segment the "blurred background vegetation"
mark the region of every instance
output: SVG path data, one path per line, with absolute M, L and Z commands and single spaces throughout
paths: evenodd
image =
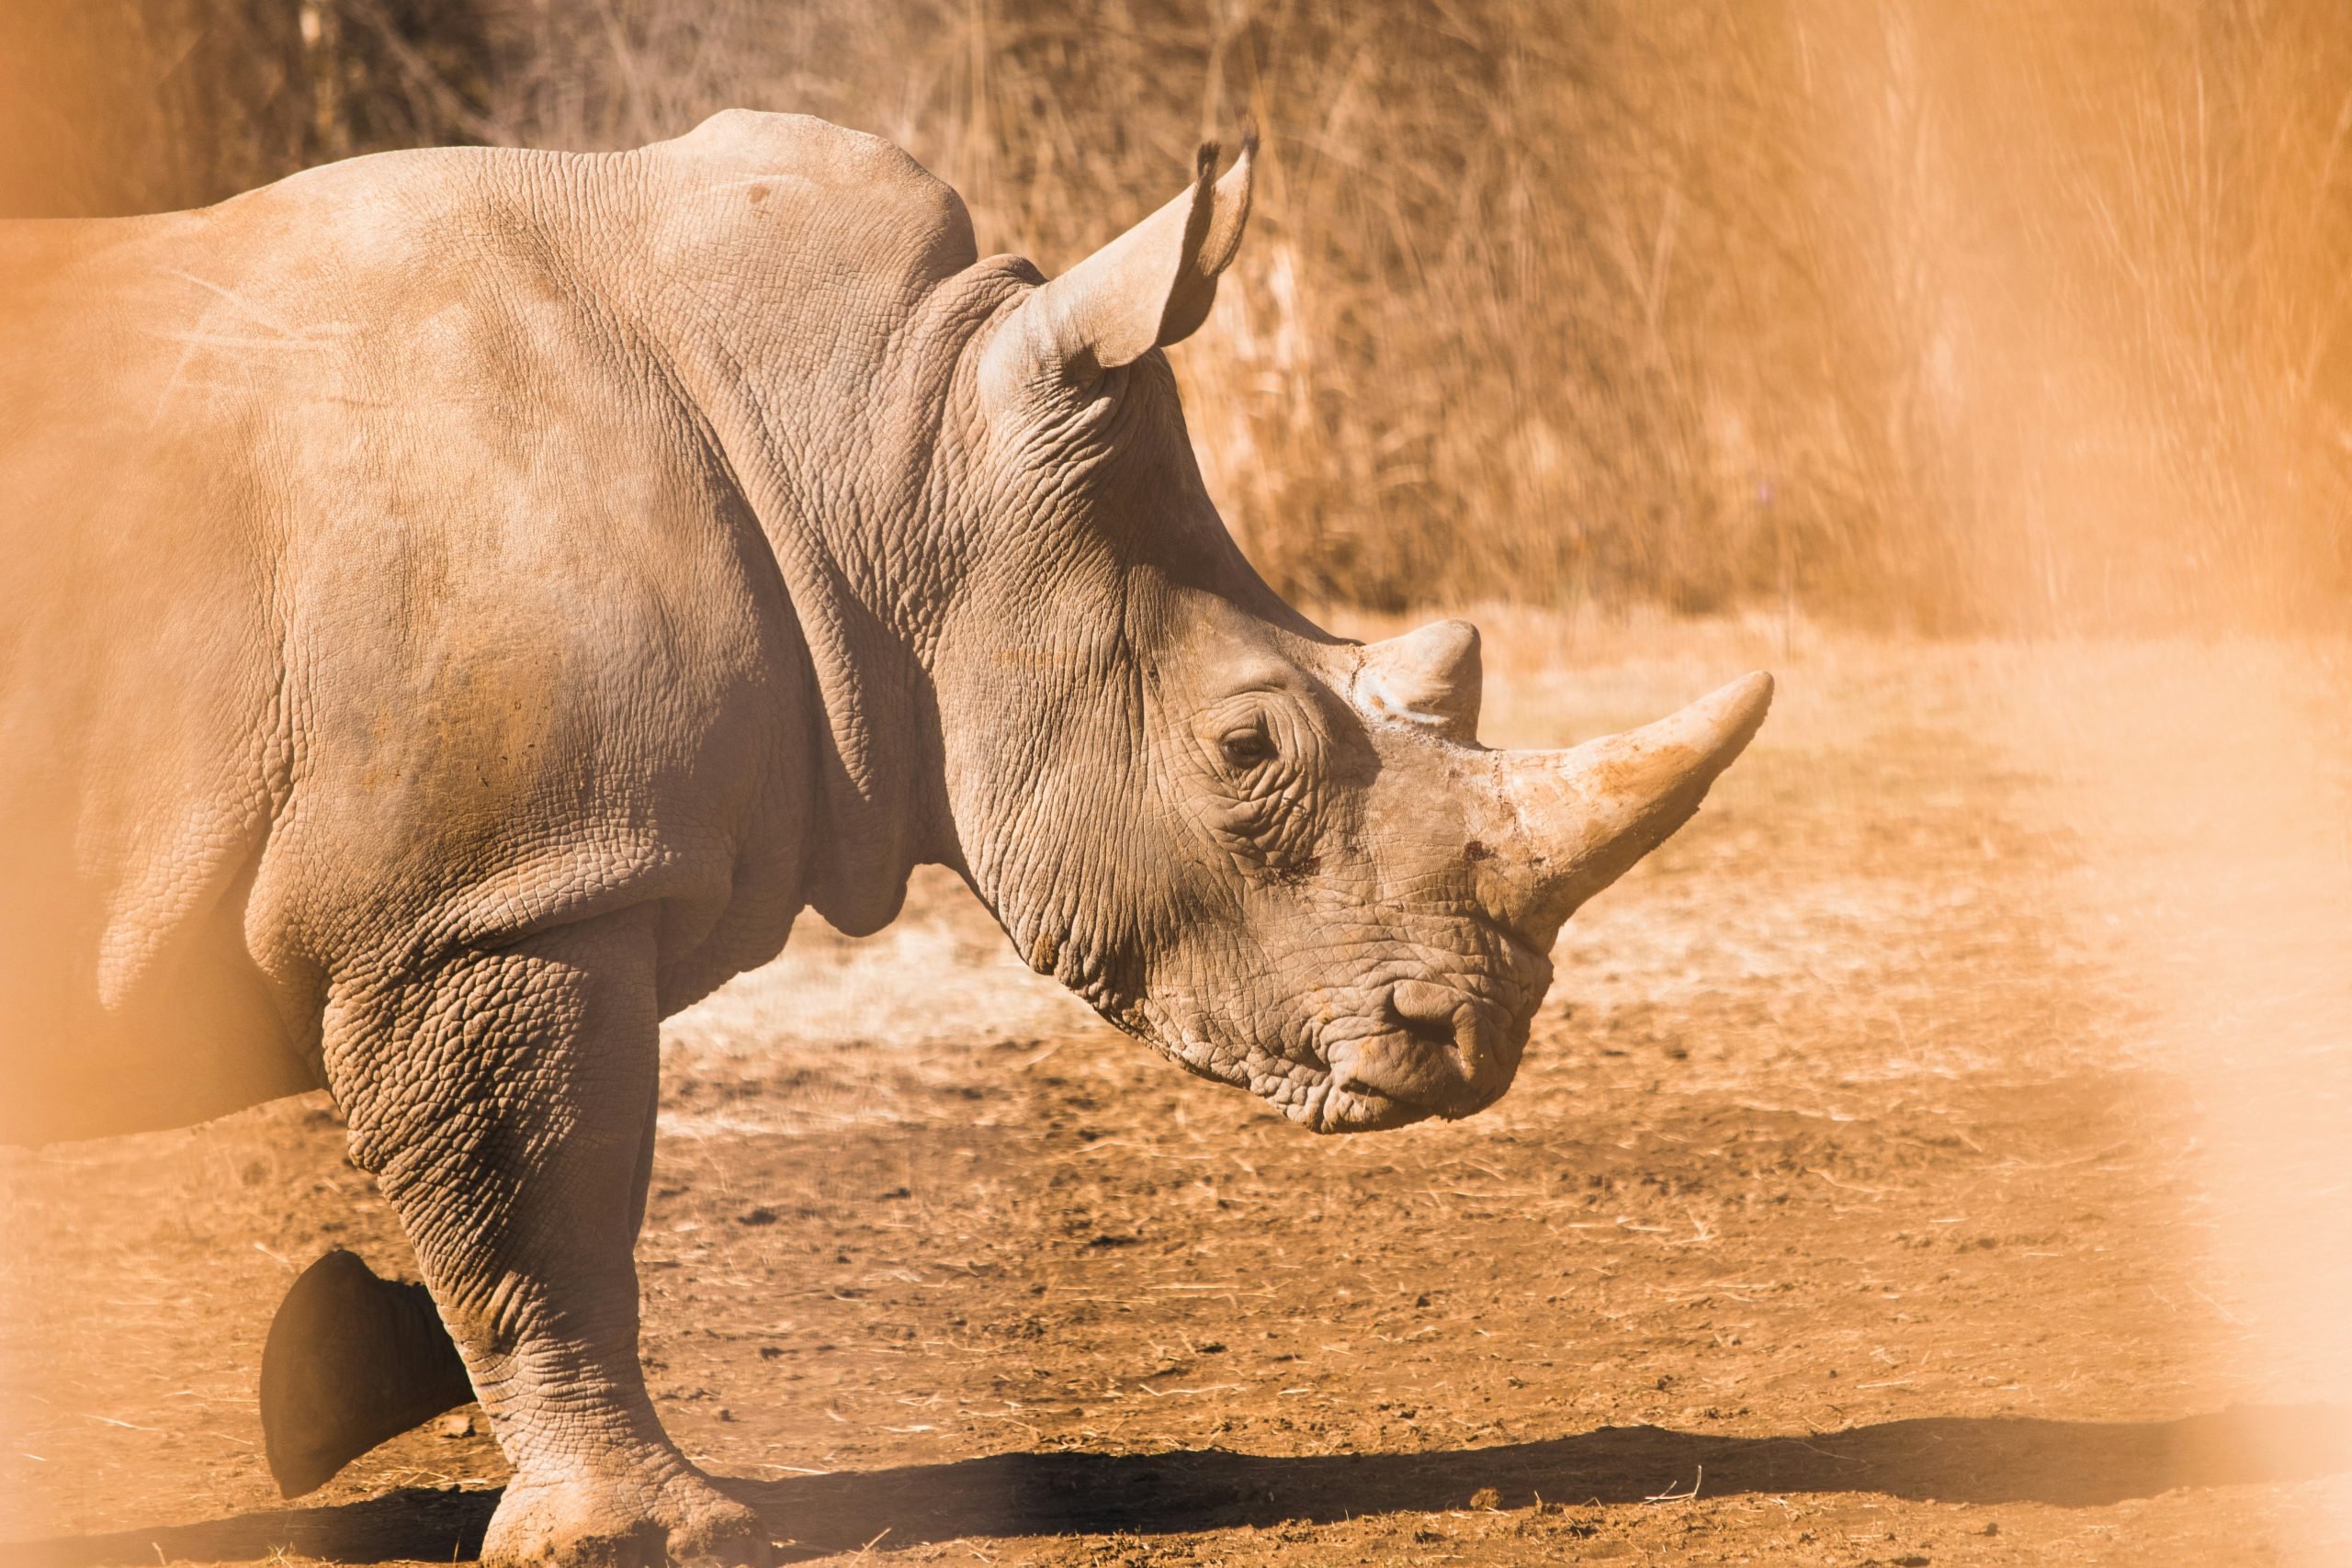
M 456 141 L 608 150 L 675 134 L 727 105 L 806 111 L 891 137 L 964 193 L 983 243 L 1063 266 L 1174 192 L 1194 141 L 1260 123 L 1266 152 L 1251 239 L 1208 330 L 1175 356 L 1212 488 L 1261 569 L 1295 597 L 1385 609 L 1499 597 L 1571 607 L 1652 602 L 1688 611 L 1753 607 L 1935 631 L 2342 626 L 2352 596 L 2352 14 L 2343 0 L 6 0 L 0 6 L 0 212 L 113 214 L 203 204 L 311 164 L 382 149 Z

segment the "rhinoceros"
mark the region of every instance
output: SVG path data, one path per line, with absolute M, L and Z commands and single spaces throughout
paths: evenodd
M 463 148 L 380 154 L 310 171 L 205 210 L 131 220 L 15 224 L 0 251 L 0 1140 L 28 1144 L 181 1125 L 323 1086 L 413 1244 L 424 1284 L 404 1316 L 344 1265 L 315 1295 L 476 1393 L 514 1470 L 483 1548 L 491 1562 L 763 1562 L 769 1531 L 680 1454 L 648 1403 L 632 1250 L 647 1198 L 662 1020 L 777 953 L 804 908 L 854 935 L 890 921 L 918 863 L 960 873 L 1029 963 L 1190 1071 L 1250 1090 L 1317 1132 L 1365 1131 L 1478 1111 L 1511 1082 L 1563 920 L 1686 820 L 1764 718 L 1772 682 L 1755 672 L 1648 727 L 1554 753 L 1482 748 L 1478 635 L 1453 620 L 1368 646 L 1326 634 L 1280 600 L 1244 560 L 1203 486 L 1163 350 L 1201 326 L 1244 231 L 1254 139 L 1220 178 L 1211 146 L 1174 199 L 1057 278 L 1013 256 L 980 258 L 959 197 L 888 142 L 803 118 L 731 111 L 676 140 L 611 156 Z

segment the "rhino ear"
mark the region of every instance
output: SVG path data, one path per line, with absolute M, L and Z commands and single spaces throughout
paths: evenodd
M 1089 380 L 1100 371 L 1129 365 L 1154 348 L 1180 341 L 1203 324 L 1214 302 L 1218 277 L 1237 253 L 1249 213 L 1257 132 L 1246 133 L 1239 157 L 1221 180 L 1215 177 L 1218 144 L 1205 143 L 1198 150 L 1194 182 L 1184 193 L 1064 274 L 1039 287 L 1005 323 L 989 353 L 996 368 L 1035 379 Z

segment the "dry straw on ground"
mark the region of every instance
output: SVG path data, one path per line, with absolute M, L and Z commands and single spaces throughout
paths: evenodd
M 611 149 L 675 133 L 722 105 L 804 109 L 896 138 L 966 194 L 984 243 L 1064 265 L 1165 195 L 1193 140 L 1258 118 L 1269 152 L 1252 243 L 1211 328 L 1179 356 L 1211 482 L 1256 560 L 1288 592 L 1388 608 L 1497 594 L 1557 604 L 1645 599 L 1689 610 L 1747 602 L 1937 628 L 2338 621 L 2352 592 L 2352 363 L 2343 281 L 2351 230 L 2352 31 L 2329 0 L 18 0 L 0 25 L 0 202 L 15 211 L 120 211 L 199 203 L 309 163 L 382 147 L 455 140 Z

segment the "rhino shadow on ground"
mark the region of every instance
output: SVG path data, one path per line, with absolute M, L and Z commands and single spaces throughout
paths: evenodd
M 1474 1492 L 1493 1487 L 1504 1506 L 1623 1504 L 1698 1492 L 1701 1499 L 1744 1494 L 1873 1493 L 1917 1500 L 2094 1506 L 2187 1487 L 2300 1481 L 2352 1471 L 2352 1408 L 2260 1405 L 2153 1423 L 2069 1422 L 2021 1417 L 1920 1417 L 1799 1437 L 1730 1437 L 1645 1427 L 1602 1428 L 1562 1438 L 1454 1450 L 1285 1457 L 1210 1450 L 1134 1455 L 1014 1452 L 934 1465 L 725 1483 L 808 1555 L 855 1549 L 886 1531 L 893 1547 L 959 1538 L 1124 1532 L 1154 1534 L 1465 1508 Z M 499 1493 L 404 1489 L 355 1504 L 250 1513 L 219 1519 L 0 1546 L 6 1568 L 87 1568 L 166 1560 L 254 1562 L 284 1551 L 344 1562 L 469 1559 L 477 1552 Z

